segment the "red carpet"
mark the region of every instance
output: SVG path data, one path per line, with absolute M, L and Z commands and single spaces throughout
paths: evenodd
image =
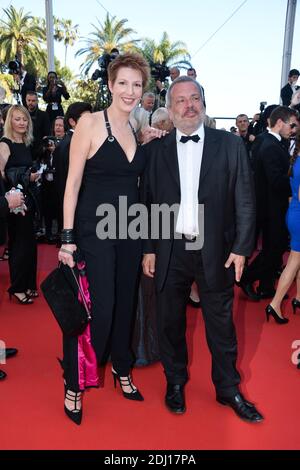
M 190 309 L 188 313 L 188 332 L 190 367 L 190 380 L 186 387 L 187 412 L 180 416 L 170 414 L 164 405 L 165 381 L 160 364 L 134 370 L 134 378 L 145 398 L 145 402 L 132 402 L 123 398 L 120 389 L 114 390 L 109 366 L 105 369 L 104 388 L 87 392 L 84 398 L 84 413 L 82 425 L 78 427 L 68 420 L 63 411 L 63 387 L 60 367 L 56 359 L 61 353 L 61 337 L 57 326 L 42 297 L 38 298 L 32 306 L 21 306 L 13 300 L 9 303 L 6 291 L 8 284 L 7 262 L 0 262 L 0 287 L 0 339 L 5 341 L 7 347 L 18 347 L 19 354 L 0 367 L 7 372 L 8 377 L 0 383 L 1 408 L 0 449 L 168 449 L 299 449 L 300 383 L 300 372 L 291 361 L 293 340 L 300 340 L 300 313 L 292 315 L 290 301 L 286 301 L 285 312 L 291 321 L 286 325 L 277 325 L 271 318 L 269 324 L 265 322 L 264 309 L 267 301 L 256 304 L 247 302 L 240 290 L 236 292 L 235 315 L 239 345 L 239 369 L 242 373 L 242 390 L 247 397 L 255 402 L 265 417 L 264 423 L 254 425 L 242 422 L 230 409 L 216 403 L 210 375 L 210 357 L 205 341 L 203 321 L 199 310 Z M 39 283 L 56 263 L 56 251 L 55 247 L 39 246 Z

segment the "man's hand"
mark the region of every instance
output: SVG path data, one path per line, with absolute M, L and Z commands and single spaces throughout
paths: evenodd
M 225 264 L 225 267 L 228 268 L 230 267 L 232 263 L 235 265 L 235 279 L 238 283 L 240 281 L 243 271 L 245 263 L 245 257 L 240 255 L 237 255 L 231 252 Z
M 35 173 L 31 173 L 30 176 L 30 181 L 33 182 L 37 181 L 40 177 L 41 176 L 40 173 L 36 172 Z
M 143 257 L 142 265 L 143 267 L 143 271 L 146 276 L 153 278 L 155 273 L 155 267 L 156 255 L 154 254 L 145 254 Z
M 9 209 L 14 209 L 24 204 L 24 196 L 22 192 L 13 191 L 6 194 L 5 197 L 7 199 L 8 203 Z M 14 189 L 16 188 L 11 188 Z

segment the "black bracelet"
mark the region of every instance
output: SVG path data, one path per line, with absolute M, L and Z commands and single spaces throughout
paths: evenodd
M 74 230 L 72 229 L 62 229 L 60 237 L 62 244 L 73 244 L 75 243 Z

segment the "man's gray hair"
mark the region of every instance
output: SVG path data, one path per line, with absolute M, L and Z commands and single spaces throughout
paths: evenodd
M 167 92 L 166 99 L 166 106 L 169 108 L 171 105 L 171 98 L 172 90 L 177 84 L 185 82 L 190 82 L 194 84 L 195 84 L 198 89 L 201 98 L 202 104 L 204 101 L 203 90 L 200 84 L 195 80 L 191 77 L 187 76 L 180 76 L 172 82 Z
M 155 99 L 155 94 L 151 92 L 145 92 L 142 97 L 142 102 L 145 98 L 150 97 Z

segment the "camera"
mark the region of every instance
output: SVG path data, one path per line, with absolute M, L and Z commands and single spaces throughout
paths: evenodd
M 12 75 L 15 74 L 21 74 L 21 63 L 16 56 L 15 60 L 13 60 L 9 62 L 7 67 L 8 69 L 8 73 Z
M 109 63 L 115 59 L 118 55 L 119 53 L 117 49 L 113 49 L 110 54 L 106 53 L 99 57 L 98 61 L 99 69 L 96 69 L 92 75 L 91 79 L 95 81 L 101 78 L 102 82 L 103 85 L 107 85 L 108 81 L 108 75 L 107 70 Z
M 164 61 L 161 65 L 161 63 L 156 63 L 150 62 L 150 69 L 151 77 L 152 77 L 156 80 L 163 82 L 170 76 L 170 71 L 168 67 L 166 65 Z
M 54 136 L 46 136 L 42 139 L 43 141 L 43 147 L 45 150 L 49 148 L 49 146 L 55 145 L 55 148 L 58 144 L 62 140 Z

